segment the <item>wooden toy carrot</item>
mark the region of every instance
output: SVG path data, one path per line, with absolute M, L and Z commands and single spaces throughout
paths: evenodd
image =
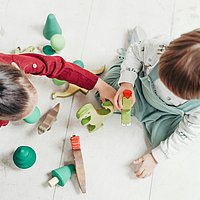
M 80 140 L 79 136 L 73 135 L 70 139 L 71 141 L 73 157 L 74 157 L 75 169 L 79 185 L 82 192 L 82 193 L 86 193 L 86 186 L 85 173 L 83 161 L 81 150 L 80 144 Z

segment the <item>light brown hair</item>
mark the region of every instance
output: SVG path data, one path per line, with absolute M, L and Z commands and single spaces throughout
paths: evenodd
M 27 109 L 31 100 L 31 95 L 32 93 L 36 93 L 35 89 L 24 73 L 12 65 L 0 64 L 0 119 L 13 121 L 21 119 L 21 117 L 25 112 L 26 114 L 26 109 Z
M 166 48 L 166 51 L 162 55 L 159 62 L 159 68 L 158 72 L 161 80 L 166 86 L 170 90 L 176 95 L 181 98 L 189 100 L 192 99 L 200 99 L 200 29 L 197 29 L 190 32 L 186 33 L 182 35 L 178 38 L 172 41 Z

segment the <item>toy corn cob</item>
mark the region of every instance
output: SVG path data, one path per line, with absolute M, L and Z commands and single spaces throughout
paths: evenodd
M 69 139 L 71 140 L 72 150 L 73 155 L 74 159 L 75 169 L 79 185 L 82 192 L 82 193 L 86 193 L 86 188 L 85 173 L 83 161 L 80 145 L 80 140 L 79 136 L 74 135 Z
M 121 122 L 122 126 L 130 126 L 131 124 L 131 111 L 132 95 L 132 91 L 128 90 L 124 90 L 123 92 L 122 103 L 123 108 L 122 106 L 121 117 Z

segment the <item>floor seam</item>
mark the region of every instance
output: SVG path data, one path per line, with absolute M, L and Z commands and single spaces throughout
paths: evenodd
M 64 140 L 62 148 L 61 156 L 59 164 L 59 168 L 61 165 L 61 164 L 64 152 L 64 148 L 66 143 L 67 133 L 68 135 L 68 130 L 70 122 L 72 110 L 72 108 L 74 100 L 74 96 L 73 95 L 71 102 L 69 116 L 67 122 L 66 129 L 65 133 Z M 57 187 L 55 187 L 53 195 L 53 199 L 51 200 L 54 200 Z
M 152 173 L 151 183 L 150 186 L 149 199 L 150 200 L 151 200 L 152 189 L 153 181 L 154 173 Z
M 173 0 L 173 6 L 172 15 L 171 24 L 170 33 L 170 37 L 172 37 L 172 34 L 174 26 L 175 12 L 176 4 L 176 0 Z
M 92 2 L 90 8 L 88 20 L 87 26 L 84 38 L 84 42 L 83 47 L 81 54 L 81 59 L 83 56 L 83 52 L 84 52 L 87 39 L 88 32 L 91 19 L 93 6 L 94 2 L 94 0 L 92 0 Z

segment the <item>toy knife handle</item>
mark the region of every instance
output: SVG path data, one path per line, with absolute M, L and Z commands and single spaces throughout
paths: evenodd
M 80 137 L 75 135 L 74 135 L 70 138 L 71 142 L 72 150 L 80 150 Z

